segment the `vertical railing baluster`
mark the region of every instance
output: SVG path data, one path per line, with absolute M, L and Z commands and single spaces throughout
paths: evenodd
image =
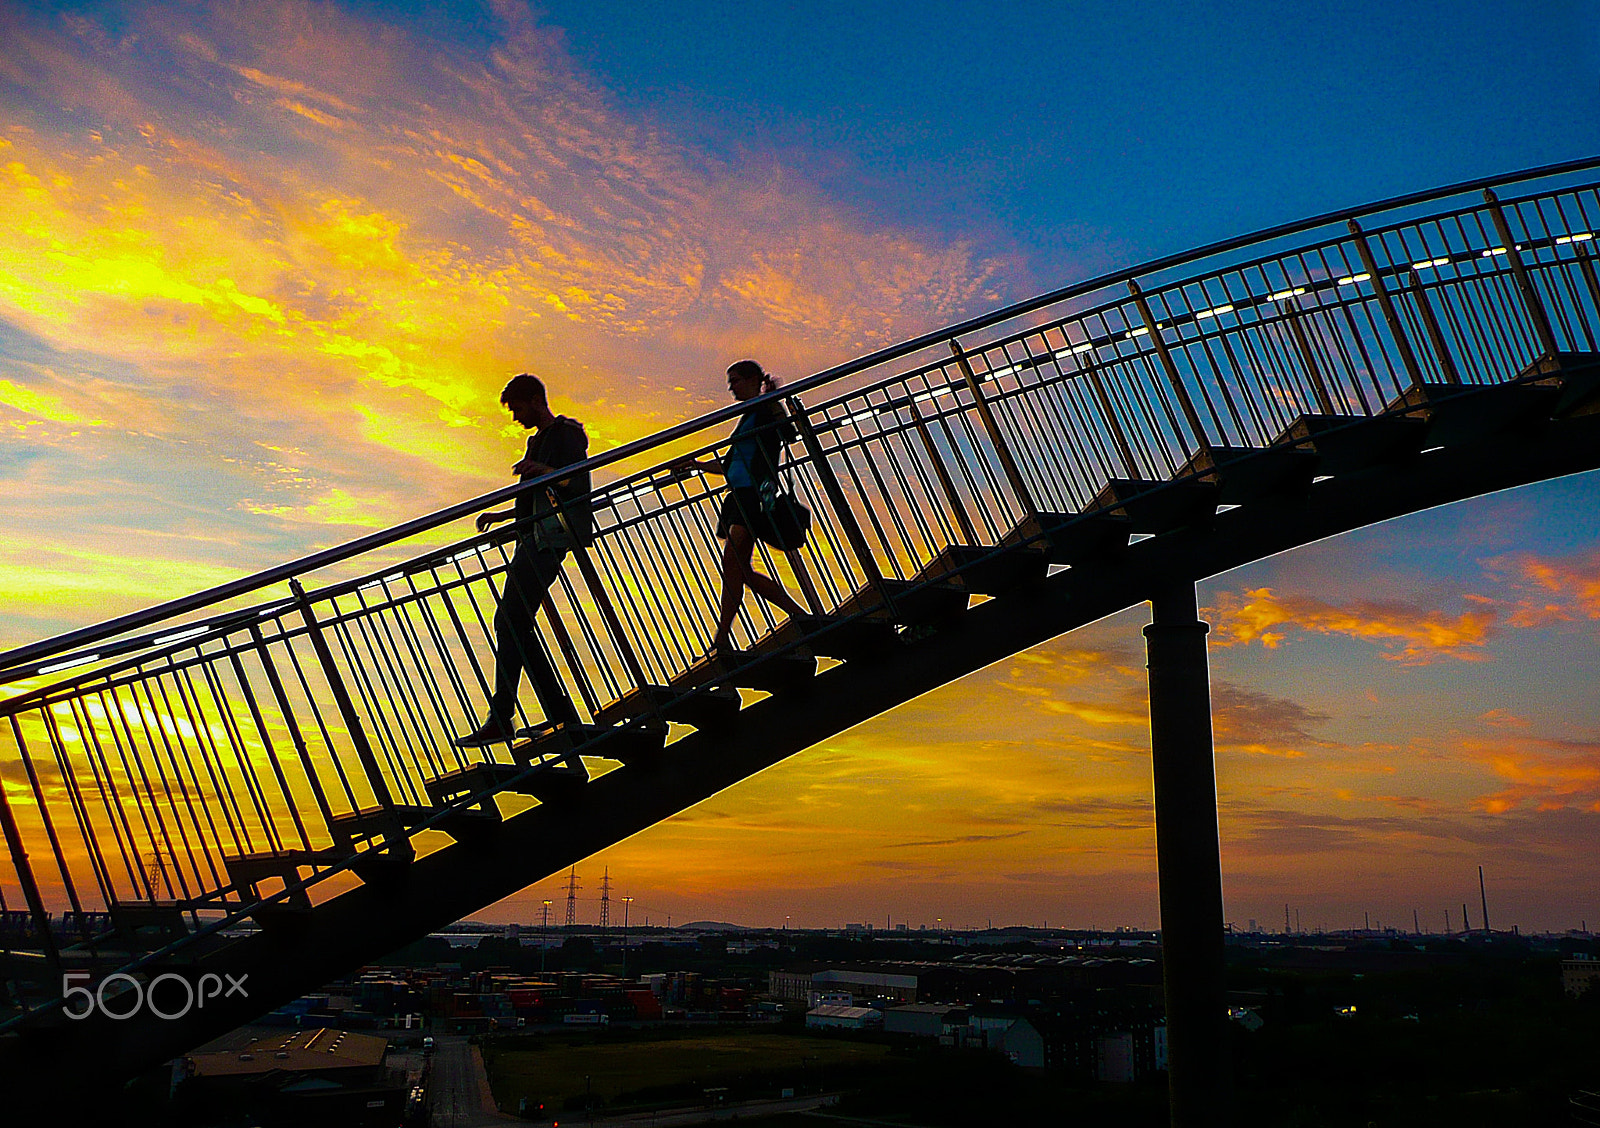
M 980 544 L 980 538 L 942 458 L 939 454 L 926 424 L 918 400 L 908 386 L 907 391 L 909 408 L 918 437 L 929 464 L 959 527 L 966 545 L 973 546 Z
M 787 398 L 789 416 L 796 426 L 836 518 L 843 530 L 858 564 L 878 600 L 892 611 L 893 602 L 884 577 L 821 445 L 803 404 L 793 395 Z
M 337 830 L 333 813 L 318 775 L 295 714 L 265 640 L 256 623 L 252 622 L 249 628 L 275 701 L 284 720 L 297 755 L 327 830 L 335 842 L 342 846 L 349 846 L 348 834 Z
M 1106 387 L 1093 350 L 1081 355 L 1081 362 L 1123 463 L 1124 470 L 1131 481 L 1141 477 L 1137 461 L 1115 406 Z
M 229 646 L 229 656 L 231 667 L 245 697 L 252 719 L 255 724 L 265 752 L 301 842 L 302 849 L 310 851 L 311 845 L 305 826 L 267 728 L 264 718 L 237 651 Z
M 1283 302 L 1284 314 L 1297 350 L 1306 369 L 1319 410 L 1324 415 L 1338 414 L 1314 355 L 1308 338 L 1300 319 L 1298 305 L 1293 297 Z
M 346 726 L 347 732 L 378 804 L 387 811 L 393 809 L 394 802 L 366 734 L 333 658 L 307 595 L 297 578 L 291 578 L 289 582 L 329 688 Z
M 1380 270 L 1363 230 L 1355 219 L 1350 219 L 1347 225 L 1385 321 L 1395 342 L 1408 377 L 1413 385 L 1419 385 L 1424 382 L 1421 370 L 1403 323 L 1383 282 Z
M 601 706 L 582 664 L 581 657 L 559 613 L 552 596 L 546 591 L 540 604 L 546 615 L 560 651 L 591 714 L 598 713 Z
M 50 916 L 43 902 L 24 843 L 3 784 L 0 779 L 0 824 L 10 853 L 12 864 L 42 942 L 45 957 L 53 981 L 62 982 L 62 967 L 50 923 Z M 20 744 L 20 731 L 15 732 Z
M 1544 305 L 1524 264 L 1498 198 L 1492 189 L 1485 189 L 1484 193 L 1496 231 L 1505 249 L 1507 260 L 1544 355 L 1554 356 L 1559 350 Z
M 643 691 L 650 683 L 643 667 L 598 573 L 589 557 L 587 549 L 573 532 L 560 498 L 554 487 L 548 487 L 545 492 L 548 500 L 557 513 L 562 527 L 572 542 L 572 552 L 585 583 L 600 612 L 609 633 L 635 687 Z
M 1039 512 L 1027 483 L 981 387 L 980 382 L 971 366 L 967 355 L 957 340 L 951 338 L 949 345 L 952 354 L 973 397 L 975 409 L 982 425 L 995 449 L 1009 484 L 1027 518 L 1037 520 Z
M 1444 381 L 1449 384 L 1461 384 L 1460 377 L 1418 272 L 1412 269 L 1408 274 L 1409 287 L 1416 302 L 1431 347 L 1439 362 Z
M 1588 243 L 1577 248 L 1577 263 L 1585 282 L 1588 293 L 1596 314 L 1596 322 L 1590 322 L 1585 318 L 1585 324 L 1592 343 L 1594 340 L 1594 327 L 1600 323 L 1600 281 L 1597 277 L 1591 255 L 1587 250 Z
M 1161 327 L 1152 314 L 1148 302 L 1136 280 L 1129 280 L 1128 287 L 1146 330 L 1154 346 L 1164 373 L 1175 394 L 1196 442 L 1202 450 L 1211 446 L 1204 427 L 1165 341 Z M 1193 454 L 1180 431 L 1177 436 L 1186 460 Z
M 29 754 L 16 715 L 12 714 L 9 719 L 24 770 L 48 840 L 70 904 L 75 912 L 81 913 L 83 908 L 62 847 L 37 771 Z

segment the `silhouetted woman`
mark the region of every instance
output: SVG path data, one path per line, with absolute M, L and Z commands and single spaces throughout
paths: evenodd
M 808 598 L 817 605 L 797 545 L 785 546 L 769 512 L 763 510 L 763 489 L 775 493 L 777 473 L 785 442 L 793 436 L 793 426 L 775 401 L 745 414 L 735 430 L 723 459 L 692 462 L 699 469 L 725 476 L 728 489 L 720 510 L 716 535 L 726 541 L 722 558 L 722 584 L 720 614 L 709 657 L 730 648 L 730 633 L 746 587 L 793 617 L 806 616 L 806 610 L 788 594 L 780 582 L 753 569 L 753 552 L 757 538 L 783 547 Z M 727 368 L 728 388 L 736 400 L 744 401 L 774 390 L 778 384 L 753 360 L 739 360 Z

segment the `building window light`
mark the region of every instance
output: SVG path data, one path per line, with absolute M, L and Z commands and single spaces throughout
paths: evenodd
M 1130 330 L 1126 337 L 1131 338 L 1146 335 L 1150 332 L 1149 327 L 1141 327 Z
M 1269 300 L 1274 301 L 1279 301 L 1298 296 L 1306 293 L 1306 287 L 1293 287 L 1295 288 L 1281 290 L 1273 293 L 1269 296 Z
M 1482 251 L 1480 257 L 1488 258 L 1508 254 L 1507 248 L 1502 245 Z
M 1336 285 L 1351 285 L 1371 279 L 1370 273 L 1364 272 L 1353 275 L 1339 278 Z
M 1224 313 L 1232 312 L 1235 307 L 1231 304 L 1226 304 L 1197 312 L 1194 316 L 1196 320 L 1212 318 Z
M 1561 245 L 1592 240 L 1595 234 L 1591 232 L 1583 232 L 1570 235 L 1560 236 L 1555 239 L 1556 244 Z

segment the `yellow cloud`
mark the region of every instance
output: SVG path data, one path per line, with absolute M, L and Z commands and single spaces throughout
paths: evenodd
M 0 403 L 15 408 L 33 416 L 54 422 L 90 426 L 100 426 L 104 420 L 84 416 L 66 405 L 59 397 L 31 388 L 20 386 L 8 380 L 0 379 Z

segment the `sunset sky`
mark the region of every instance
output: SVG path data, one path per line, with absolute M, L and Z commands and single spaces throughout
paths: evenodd
M 445 3 L 401 17 L 379 2 L 0 5 L 0 650 L 208 586 L 502 486 L 520 439 L 496 401 L 509 374 L 538 371 L 600 451 L 723 404 L 725 364 L 747 354 L 792 379 L 1014 299 L 1210 241 L 1379 197 L 1600 152 L 1600 4 L 1067 4 L 889 4 Z M 1495 927 L 1600 927 L 1600 478 L 1591 474 L 1419 515 L 1267 560 L 1207 582 L 1228 919 L 1281 926 L 1286 901 L 1305 926 L 1454 921 L 1486 868 Z M 637 917 L 828 925 L 848 920 L 1154 926 L 1157 920 L 1140 608 L 990 668 L 813 749 L 579 867 L 588 898 L 606 866 Z M 533 920 L 554 879 L 479 916 Z

